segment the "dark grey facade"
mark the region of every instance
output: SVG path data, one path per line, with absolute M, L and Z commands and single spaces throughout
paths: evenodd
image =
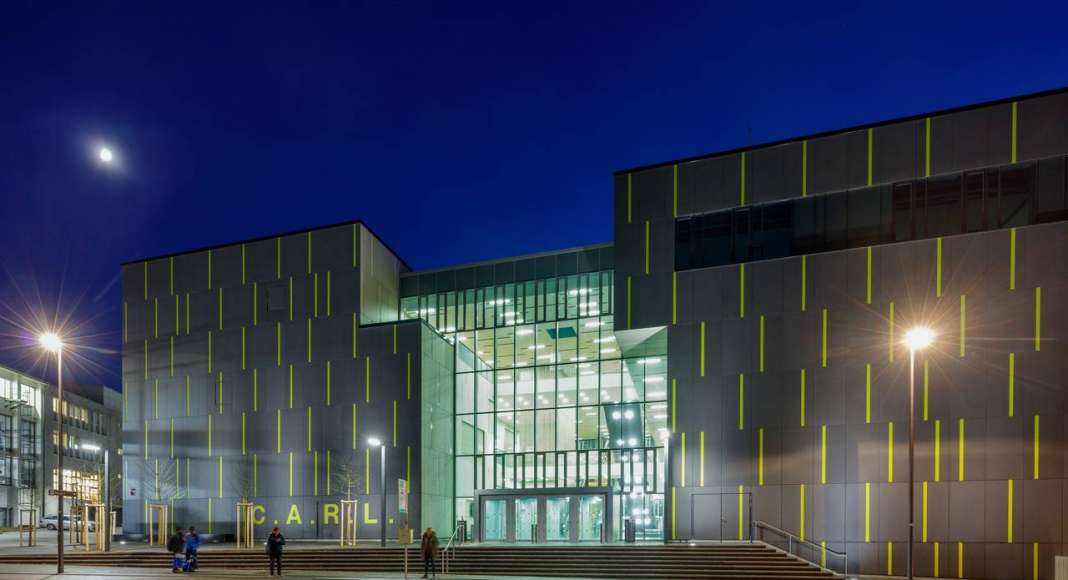
M 124 455 L 129 485 L 125 520 L 132 531 L 151 502 L 173 503 L 177 520 L 229 534 L 237 499 L 248 496 L 263 506 L 260 534 L 276 521 L 293 537 L 336 537 L 327 507 L 338 499 L 336 476 L 341 461 L 359 468 L 361 539 L 377 538 L 379 470 L 364 440 L 371 435 L 386 439 L 390 525 L 433 526 L 450 531 L 456 518 L 468 518 L 477 538 L 613 541 L 626 523 L 636 523 L 639 539 L 662 541 L 750 539 L 752 519 L 785 529 L 819 545 L 809 556 L 833 566 L 833 551 L 848 553 L 850 573 L 904 575 L 907 542 L 909 353 L 901 339 L 915 325 L 934 328 L 937 342 L 916 357 L 916 574 L 940 577 L 1052 579 L 1053 555 L 1068 553 L 1068 489 L 1065 409 L 1068 223 L 1068 89 L 617 172 L 614 177 L 615 244 L 414 273 L 360 224 L 345 224 L 124 265 Z M 396 480 L 408 481 L 412 494 L 406 520 L 396 510 Z M 562 532 L 553 512 L 597 522 Z
M 752 494 L 753 517 L 848 554 L 852 573 L 905 574 L 907 534 L 908 351 L 900 341 L 908 328 L 922 323 L 937 331 L 937 344 L 917 355 L 916 574 L 935 577 L 1052 578 L 1054 554 L 1067 553 L 1068 489 L 1065 478 L 1066 278 L 1065 154 L 1068 150 L 1068 94 L 1060 91 L 615 174 L 616 310 L 620 327 L 669 327 L 669 366 L 675 394 L 672 417 L 669 536 L 675 539 L 749 537 L 747 505 L 711 493 Z

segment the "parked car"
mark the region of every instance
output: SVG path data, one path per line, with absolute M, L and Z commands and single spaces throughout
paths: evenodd
M 40 520 L 39 526 L 51 530 L 57 530 L 58 519 L 56 514 L 50 514 L 52 515 L 47 515 Z M 63 517 L 63 530 L 69 530 L 71 526 L 71 516 L 66 514 Z M 95 532 L 95 527 L 96 527 L 94 522 L 89 522 L 89 532 Z

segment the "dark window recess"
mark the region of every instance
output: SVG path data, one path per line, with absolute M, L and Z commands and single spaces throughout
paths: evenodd
M 268 312 L 275 312 L 287 310 L 288 300 L 288 289 L 286 283 L 276 283 L 270 285 L 265 288 L 266 307 Z
M 816 253 L 820 252 L 1006 228 L 1068 219 L 1068 156 L 906 182 L 897 184 L 802 198 L 687 217 L 676 221 L 675 268 L 681 270 Z

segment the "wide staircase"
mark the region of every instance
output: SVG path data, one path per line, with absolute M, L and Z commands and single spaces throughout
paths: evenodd
M 758 543 L 748 544 L 686 545 L 529 546 L 520 547 L 465 545 L 451 553 L 448 566 L 450 575 L 546 576 L 590 578 L 724 579 L 765 580 L 819 580 L 833 578 L 831 574 L 808 563 Z M 283 562 L 288 570 L 313 570 L 346 572 L 402 572 L 404 551 L 393 548 L 322 549 L 288 549 Z M 106 553 L 67 553 L 64 561 L 70 566 L 103 566 L 157 568 L 167 569 L 170 557 L 161 549 L 154 551 L 126 551 Z M 209 549 L 200 551 L 201 570 L 264 568 L 267 563 L 262 550 Z M 56 556 L 44 554 L 0 554 L 0 564 L 53 564 Z M 409 550 L 409 570 L 422 572 L 417 546 Z

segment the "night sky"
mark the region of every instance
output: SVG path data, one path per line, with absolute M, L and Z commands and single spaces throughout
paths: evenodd
M 611 171 L 633 166 L 1068 85 L 1068 44 L 1064 39 L 1067 4 L 851 2 L 831 7 L 814 3 L 538 2 L 437 3 L 5 1 L 0 10 L 0 363 L 49 379 L 55 375 L 28 340 L 32 328 L 63 322 L 74 343 L 67 360 L 73 381 L 119 386 L 121 301 L 118 283 L 121 261 L 357 218 L 365 221 L 416 269 L 611 241 Z M 119 164 L 101 168 L 92 155 L 97 144 L 114 148 Z

